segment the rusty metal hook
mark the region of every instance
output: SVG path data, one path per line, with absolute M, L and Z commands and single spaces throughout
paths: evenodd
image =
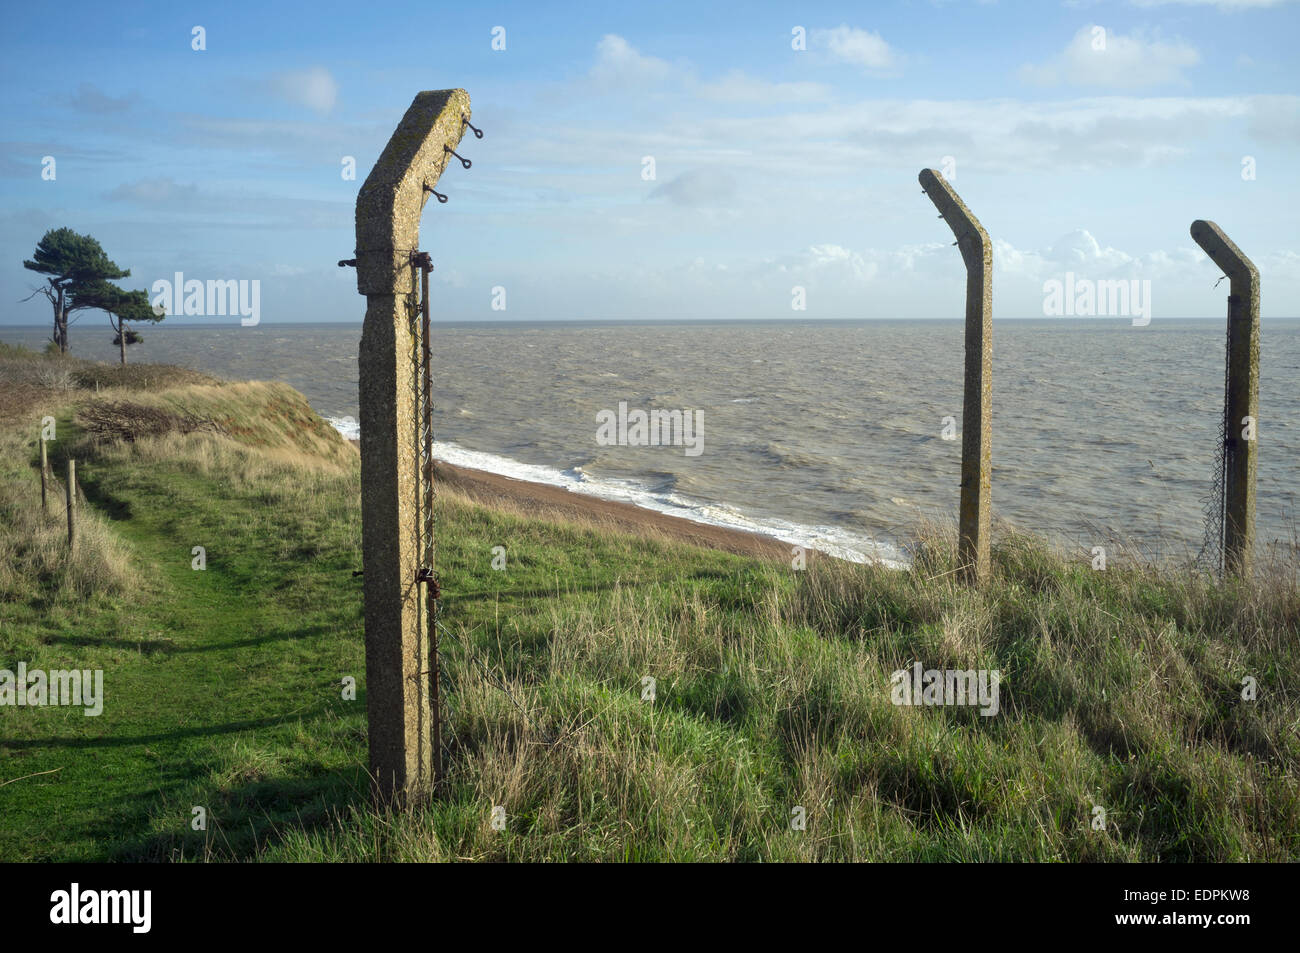
M 439 600 L 442 594 L 439 576 L 437 572 L 425 567 L 423 567 L 418 570 L 416 578 L 416 584 L 425 583 L 430 587 L 429 592 L 429 598 L 435 601 Z
M 424 190 L 433 194 L 441 204 L 445 204 L 448 200 L 447 196 L 434 190 L 431 186 L 425 185 Z
M 479 129 L 473 126 L 466 117 L 462 113 L 462 125 L 468 127 L 473 131 L 476 138 L 481 139 L 483 138 L 483 132 Z
M 468 170 L 471 166 L 471 161 L 461 156 L 448 146 L 444 144 L 444 152 L 449 153 L 459 159 L 464 168 Z

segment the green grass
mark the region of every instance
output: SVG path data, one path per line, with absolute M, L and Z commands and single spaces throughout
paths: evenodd
M 981 592 L 956 584 L 952 540 L 929 530 L 909 572 L 813 561 L 806 570 L 482 506 L 444 490 L 437 512 L 452 739 L 447 790 L 435 804 L 402 816 L 375 812 L 367 801 L 362 607 L 358 457 L 285 385 L 178 383 L 137 391 L 125 380 L 95 397 L 86 383 L 50 392 L 0 437 L 0 666 L 104 668 L 106 710 L 0 708 L 0 859 L 527 860 L 1300 860 L 1296 679 L 1300 649 L 1300 596 L 1293 567 L 1271 567 L 1253 584 L 1218 584 L 1186 572 L 1127 565 L 1096 572 L 1026 537 L 1006 535 L 995 551 L 995 581 Z M 889 674 L 919 659 L 926 667 L 1001 670 L 1001 714 L 986 719 L 970 708 L 903 708 L 890 703 Z M 127 443 L 96 443 L 78 427 L 74 405 L 90 400 L 135 402 L 217 420 L 227 433 L 168 434 Z M 59 418 L 54 462 L 74 454 L 85 496 L 82 546 L 68 558 L 60 515 L 40 516 L 34 429 L 45 411 Z M 190 829 L 192 807 L 207 808 L 208 831 Z M 1240 699 L 1245 675 L 1258 679 L 1258 701 Z M 655 703 L 641 701 L 641 678 L 657 679 Z M 491 569 L 495 545 L 507 546 L 507 571 Z M 206 547 L 207 570 L 191 569 L 192 546 Z M 789 830 L 793 807 L 806 809 L 807 830 Z M 1094 803 L 1106 809 L 1106 830 L 1090 828 Z M 357 678 L 357 700 L 342 698 L 343 677 Z M 504 833 L 489 823 L 496 804 L 508 815 Z

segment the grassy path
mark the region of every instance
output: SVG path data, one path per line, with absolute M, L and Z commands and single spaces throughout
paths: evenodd
M 6 813 L 4 855 L 48 859 L 199 855 L 210 838 L 242 854 L 275 820 L 291 815 L 310 820 L 357 782 L 364 708 L 340 698 L 342 673 L 362 674 L 360 595 L 353 580 L 335 585 L 346 553 L 311 563 L 284 558 L 274 543 L 297 530 L 292 514 L 280 509 L 253 514 L 248 498 L 215 495 L 204 479 L 166 468 L 83 464 L 80 481 L 93 508 L 118 515 L 111 528 L 127 545 L 141 598 L 113 607 L 69 609 L 60 625 L 43 616 L 37 636 L 43 665 L 104 668 L 106 704 L 102 715 L 88 718 L 78 710 L 51 708 L 6 712 L 4 777 L 58 769 L 58 773 L 15 783 L 0 791 Z M 212 822 L 207 833 L 189 829 L 192 806 L 205 806 Z M 207 570 L 192 569 L 191 546 L 207 544 Z M 265 533 L 239 530 L 253 520 L 265 521 Z M 27 844 L 8 842 L 20 830 Z

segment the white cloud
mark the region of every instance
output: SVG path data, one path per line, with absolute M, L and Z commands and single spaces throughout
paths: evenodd
M 1295 144 L 1300 142 L 1300 100 L 1293 96 L 1278 96 L 1269 95 L 1252 97 L 1252 112 L 1248 126 L 1250 134 L 1263 142 Z
M 267 87 L 273 95 L 291 104 L 302 106 L 322 114 L 332 111 L 337 102 L 338 86 L 330 72 L 322 67 L 314 67 L 304 70 L 279 73 L 267 79 Z
M 1042 64 L 1027 64 L 1021 67 L 1019 75 L 1023 81 L 1039 85 L 1064 84 L 1118 88 L 1133 88 L 1187 82 L 1184 71 L 1200 62 L 1200 55 L 1195 48 L 1180 40 L 1167 41 L 1145 38 L 1139 33 L 1124 36 L 1094 24 L 1080 29 L 1059 54 Z
M 625 206 L 631 188 L 646 192 L 659 186 L 639 180 L 641 156 L 656 155 L 660 182 L 667 183 L 689 171 L 717 170 L 732 179 L 745 214 L 775 222 L 783 202 L 798 202 L 811 215 L 837 215 L 846 200 L 857 201 L 880 180 L 915 183 L 916 170 L 955 155 L 960 176 L 1024 176 L 1059 187 L 1064 173 L 1161 168 L 1175 171 L 1205 161 L 1206 150 L 1218 141 L 1241 140 L 1243 151 L 1264 156 L 1262 139 L 1300 142 L 1300 96 L 1154 97 L 1112 96 L 1027 101 L 1014 99 L 954 100 L 877 99 L 750 112 L 724 109 L 697 98 L 687 86 L 673 93 L 681 104 L 670 125 L 625 120 L 612 127 L 597 129 L 582 123 L 540 123 L 528 138 L 528 152 L 511 165 L 512 176 L 523 170 L 527 186 L 577 203 L 612 202 L 647 228 L 667 206 L 707 196 L 699 177 L 671 186 L 685 191 L 667 201 Z M 575 154 L 603 174 L 576 180 L 570 172 Z M 1238 181 L 1235 162 L 1218 170 L 1232 181 Z M 782 148 L 771 148 L 773 128 L 781 129 Z M 764 199 L 773 183 L 782 183 L 776 194 Z
M 875 278 L 879 270 L 878 262 L 868 260 L 863 254 L 836 244 L 829 243 L 811 246 L 799 253 L 779 259 L 763 262 L 758 269 L 764 272 L 774 272 L 799 278 L 852 285 L 869 282 Z
M 715 167 L 688 171 L 657 187 L 651 193 L 651 198 L 663 198 L 675 204 L 691 207 L 711 207 L 729 204 L 736 191 L 736 180 L 728 173 Z
M 1123 267 L 1132 261 L 1132 257 L 1111 247 L 1103 248 L 1094 236 L 1084 228 L 1074 230 L 1058 239 L 1048 251 L 1042 256 L 1046 261 L 1058 263 L 1067 267 L 1076 267 L 1085 266 L 1106 269 Z
M 228 183 L 211 183 L 202 188 L 194 184 L 179 183 L 164 176 L 122 183 L 105 193 L 106 199 L 132 207 L 147 208 L 155 224 L 166 222 L 169 235 L 179 225 L 185 228 L 234 228 L 246 231 L 254 229 L 338 229 L 341 221 L 345 221 L 353 204 L 342 198 L 325 200 L 288 197 Z
M 696 92 L 703 98 L 720 102 L 747 103 L 790 103 L 823 101 L 829 99 L 830 91 L 824 84 L 806 81 L 790 82 L 770 82 L 753 77 L 738 70 L 732 70 L 716 81 L 701 83 L 696 88 Z
M 198 193 L 197 186 L 179 184 L 169 177 L 157 177 L 119 185 L 106 194 L 109 199 L 117 201 L 127 201 L 147 205 L 168 204 L 179 201 L 192 200 Z
M 946 241 L 889 247 L 850 247 L 828 241 L 769 256 L 690 254 L 676 260 L 640 261 L 623 266 L 593 265 L 583 274 L 584 301 L 621 302 L 639 317 L 670 314 L 683 319 L 752 318 L 962 318 L 967 277 L 959 250 Z M 1071 272 L 1075 281 L 1150 280 L 1153 319 L 1203 316 L 1222 317 L 1226 287 L 1214 288 L 1219 273 L 1201 250 L 1191 245 L 1141 252 L 1113 248 L 1081 227 L 1038 249 L 1020 249 L 1003 240 L 994 239 L 994 315 L 998 318 L 1044 318 L 1045 281 L 1064 281 Z M 1256 263 L 1275 293 L 1293 300 L 1300 285 L 1300 254 L 1285 249 L 1257 256 Z M 571 278 L 537 272 L 529 296 L 553 302 L 553 312 L 573 316 Z M 791 311 L 792 288 L 805 288 L 807 311 Z M 609 311 L 582 313 L 583 317 L 607 316 Z M 637 289 L 629 306 L 626 288 Z
M 872 71 L 882 71 L 896 68 L 900 63 L 900 57 L 878 33 L 863 29 L 842 25 L 828 30 L 814 30 L 812 35 L 814 43 L 824 46 L 835 59 L 856 65 Z
M 595 60 L 587 76 L 587 91 L 599 94 L 612 89 L 622 91 L 634 86 L 643 92 L 683 92 L 694 98 L 719 103 L 772 104 L 821 102 L 830 99 L 830 88 L 822 83 L 807 81 L 774 82 L 756 77 L 739 69 L 734 69 L 713 80 L 702 80 L 689 62 L 672 62 L 642 53 L 625 38 L 616 34 L 607 34 L 596 43 Z
M 77 92 L 67 100 L 70 106 L 78 111 L 97 114 L 104 114 L 124 112 L 130 109 L 139 99 L 138 94 L 134 92 L 120 97 L 114 97 L 106 94 L 92 84 L 84 82 L 79 85 Z
M 601 83 L 623 85 L 664 81 L 673 75 L 673 66 L 667 61 L 640 53 L 624 37 L 614 34 L 607 34 L 596 44 L 597 58 L 590 76 Z
M 1191 246 L 1136 254 L 1103 244 L 1087 229 L 1077 228 L 1062 235 L 1044 249 L 1017 249 L 1006 241 L 993 239 L 995 271 L 1007 276 L 1026 279 L 1031 285 L 1047 278 L 1061 278 L 1068 270 L 1081 277 L 1099 279 L 1120 277 L 1135 278 L 1169 279 L 1192 276 L 1206 257 L 1200 250 Z
M 749 156 L 746 161 L 770 177 L 805 178 L 853 175 L 853 170 L 939 162 L 943 155 L 956 155 L 959 169 L 1009 173 L 1036 170 L 1131 168 L 1156 165 L 1196 151 L 1235 121 L 1266 125 L 1275 137 L 1286 133 L 1285 117 L 1300 115 L 1300 97 L 1267 97 L 1176 98 L 1100 97 L 1034 102 L 1019 100 L 868 100 L 817 110 L 802 110 L 784 115 L 713 120 L 708 126 L 712 143 L 724 142 Z M 778 152 L 762 148 L 777 122 L 790 145 Z
M 1233 11 L 1249 9 L 1258 9 L 1279 6 L 1292 0 L 1130 0 L 1138 7 L 1155 7 L 1169 5 L 1214 6 L 1225 11 Z

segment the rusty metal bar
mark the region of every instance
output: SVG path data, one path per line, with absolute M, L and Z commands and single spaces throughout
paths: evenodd
M 439 686 L 438 586 L 432 574 L 435 556 L 433 503 L 434 499 L 433 420 L 430 323 L 430 273 L 433 267 L 424 253 L 419 264 L 421 271 L 421 306 L 422 420 L 421 451 L 423 455 L 423 483 L 422 487 L 424 524 L 424 562 L 429 571 L 425 584 L 425 598 L 428 622 L 429 652 L 430 704 L 432 719 L 433 768 L 435 786 L 442 782 L 443 775 Z

